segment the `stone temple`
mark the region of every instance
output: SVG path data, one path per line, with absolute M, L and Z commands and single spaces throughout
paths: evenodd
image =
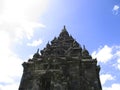
M 56 37 L 49 43 L 47 43 L 46 47 L 42 50 L 39 53 L 39 48 L 37 51 L 33 56 L 33 58 L 28 60 L 28 62 L 25 62 L 22 64 L 24 69 L 23 72 L 22 78 L 20 83 L 19 90 L 102 90 L 100 79 L 99 77 L 100 67 L 101 66 L 97 65 L 97 60 L 92 58 L 85 46 L 81 47 L 79 43 L 70 35 L 69 34 L 64 25 L 64 27 L 58 37 Z

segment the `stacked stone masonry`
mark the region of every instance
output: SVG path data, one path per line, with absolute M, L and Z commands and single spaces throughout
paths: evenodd
M 97 65 L 97 60 L 92 58 L 85 46 L 81 47 L 79 43 L 70 35 L 69 34 L 64 25 L 64 27 L 58 37 L 56 37 L 49 43 L 47 43 L 46 47 L 42 50 L 39 53 L 39 48 L 37 51 L 33 56 L 33 58 L 28 60 L 28 62 L 25 62 L 22 64 L 24 69 L 23 72 L 22 78 L 20 83 L 19 90 L 102 90 L 100 79 L 99 77 L 100 67 L 101 66 Z

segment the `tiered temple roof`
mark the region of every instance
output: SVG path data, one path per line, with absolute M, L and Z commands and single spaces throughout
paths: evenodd
M 84 45 L 82 49 L 81 45 L 67 32 L 65 25 L 58 37 L 54 37 L 54 39 L 50 42 L 47 43 L 45 48 L 42 50 L 40 52 L 38 48 L 37 52 L 33 55 L 33 58 L 28 60 L 28 62 L 24 62 L 23 64 L 24 70 L 23 69 L 23 74 L 20 85 L 19 90 L 102 90 L 102 89 L 99 77 L 100 66 L 97 65 L 97 60 L 92 58 L 87 49 L 86 49 Z
M 83 49 L 80 44 L 70 35 L 69 34 L 67 31 L 65 25 L 64 28 L 63 27 L 61 34 L 60 32 L 59 36 L 54 38 L 51 42 L 51 43 L 48 42 L 46 46 L 43 50 L 39 51 L 42 53 L 40 55 L 38 51 L 36 51 L 38 52 L 34 54 L 33 58 L 40 58 L 55 57 L 66 57 L 66 56 L 70 57 L 68 56 L 73 57 L 77 57 L 79 56 L 80 58 L 87 59 L 92 59 L 92 57 L 90 56 L 88 51 L 85 47 L 84 45 Z

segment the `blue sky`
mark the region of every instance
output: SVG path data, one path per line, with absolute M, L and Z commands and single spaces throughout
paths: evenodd
M 47 43 L 47 42 L 52 40 L 55 36 L 58 36 L 62 29 L 65 24 L 69 34 L 71 34 L 81 45 L 82 47 L 84 44 L 89 51 L 93 58 L 97 58 L 98 62 L 99 65 L 100 63 L 101 69 L 100 76 L 103 89 L 104 90 L 118 90 L 120 87 L 120 77 L 119 79 L 120 73 L 120 38 L 119 40 L 120 32 L 120 25 L 119 27 L 120 19 L 120 9 L 119 11 L 120 4 L 120 0 L 0 0 L 0 43 L 1 41 L 0 48 L 0 73 L 1 71 L 0 80 L 0 90 L 17 90 L 19 86 L 20 80 L 22 75 L 22 71 L 23 69 L 21 65 L 24 61 L 26 61 L 36 52 L 37 48 L 43 49 Z

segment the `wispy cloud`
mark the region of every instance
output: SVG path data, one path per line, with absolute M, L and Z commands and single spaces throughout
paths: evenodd
M 119 70 L 120 70 L 120 46 L 116 46 L 115 49 L 116 49 L 115 58 L 117 61 L 115 64 L 112 65 Z
M 111 60 L 113 56 L 112 52 L 112 48 L 106 45 L 104 47 L 97 49 L 99 50 L 93 51 L 92 56 L 93 58 L 97 58 L 99 62 L 105 63 L 110 60 Z
M 42 44 L 42 40 L 40 39 L 36 40 L 35 40 L 31 43 L 27 43 L 27 46 L 31 46 L 35 47 L 41 44 Z
M 92 54 L 93 58 L 97 58 L 100 63 L 101 61 L 101 64 L 107 63 L 106 64 L 108 67 L 110 63 L 110 67 L 114 70 L 120 70 L 120 46 L 119 45 L 115 45 L 111 46 L 105 45 L 105 46 L 98 48 L 95 52 L 94 50 Z M 103 90 L 119 90 L 120 86 L 120 83 L 116 83 L 119 81 L 116 79 L 119 79 L 119 77 L 116 77 L 118 76 L 114 74 L 113 76 L 114 71 L 111 71 L 110 69 L 110 71 L 107 69 L 109 73 L 105 74 L 101 74 L 100 76 L 102 87 L 103 85 Z M 109 83 L 107 82 L 115 82 L 110 85 L 108 86 L 105 86 Z M 113 67 L 112 65 L 113 63 Z
M 112 10 L 114 15 L 118 15 L 119 14 L 119 10 L 120 6 L 118 5 L 114 5 L 113 9 Z
M 48 0 L 33 0 L 35 1 L 31 0 L 4 0 L 3 3 L 3 4 L 1 8 L 2 9 L 0 13 L 1 13 L 0 16 L 0 30 L 4 30 L 8 31 L 15 34 L 12 34 L 20 38 L 26 37 L 30 40 L 33 35 L 35 28 L 45 27 L 45 25 L 40 22 L 38 22 L 38 16 L 39 18 L 42 14 L 47 8 L 48 4 Z
M 1 85 L 0 86 L 0 90 L 11 90 L 9 89 L 14 90 L 18 90 L 18 84 L 20 83 L 11 83 L 13 84 Z
M 117 67 L 120 71 L 120 57 L 117 61 Z
M 101 75 L 100 76 L 102 86 L 103 85 L 108 81 L 113 80 L 116 78 L 114 77 L 110 74 L 103 74 Z
M 120 46 L 114 45 L 116 46 L 111 46 L 111 47 L 107 45 L 103 46 L 105 47 L 99 48 L 97 49 L 99 50 L 93 51 L 92 56 L 93 58 L 97 58 L 99 62 L 105 63 L 113 59 L 115 59 L 116 62 L 113 64 L 114 67 L 120 70 Z
M 23 60 L 20 56 L 13 51 L 12 46 L 19 42 L 23 41 L 26 37 L 26 39 L 30 39 L 34 36 L 35 28 L 43 28 L 46 26 L 37 20 L 47 9 L 49 0 L 12 0 L 0 0 L 0 44 L 0 73 L 1 71 L 0 78 L 0 90 L 18 90 L 19 85 L 22 73 L 22 68 L 21 63 L 22 65 Z
M 3 32 L 3 35 L 0 40 L 1 44 L 2 44 L 0 48 L 1 52 L 0 50 L 0 73 L 1 71 L 0 78 L 0 90 L 9 90 L 9 89 L 17 90 L 20 79 L 19 77 L 21 77 L 22 71 L 22 67 L 21 65 L 23 61 L 21 58 L 10 49 L 11 47 L 10 41 L 9 37 L 6 37 L 7 35 L 6 36 Z M 4 36 L 4 34 L 5 35 L 5 39 Z M 18 79 L 17 81 L 15 80 Z M 14 89 L 13 88 L 14 86 Z
M 103 87 L 103 90 L 119 90 L 120 88 L 120 84 L 118 83 L 114 83 L 110 86 L 112 87 Z

